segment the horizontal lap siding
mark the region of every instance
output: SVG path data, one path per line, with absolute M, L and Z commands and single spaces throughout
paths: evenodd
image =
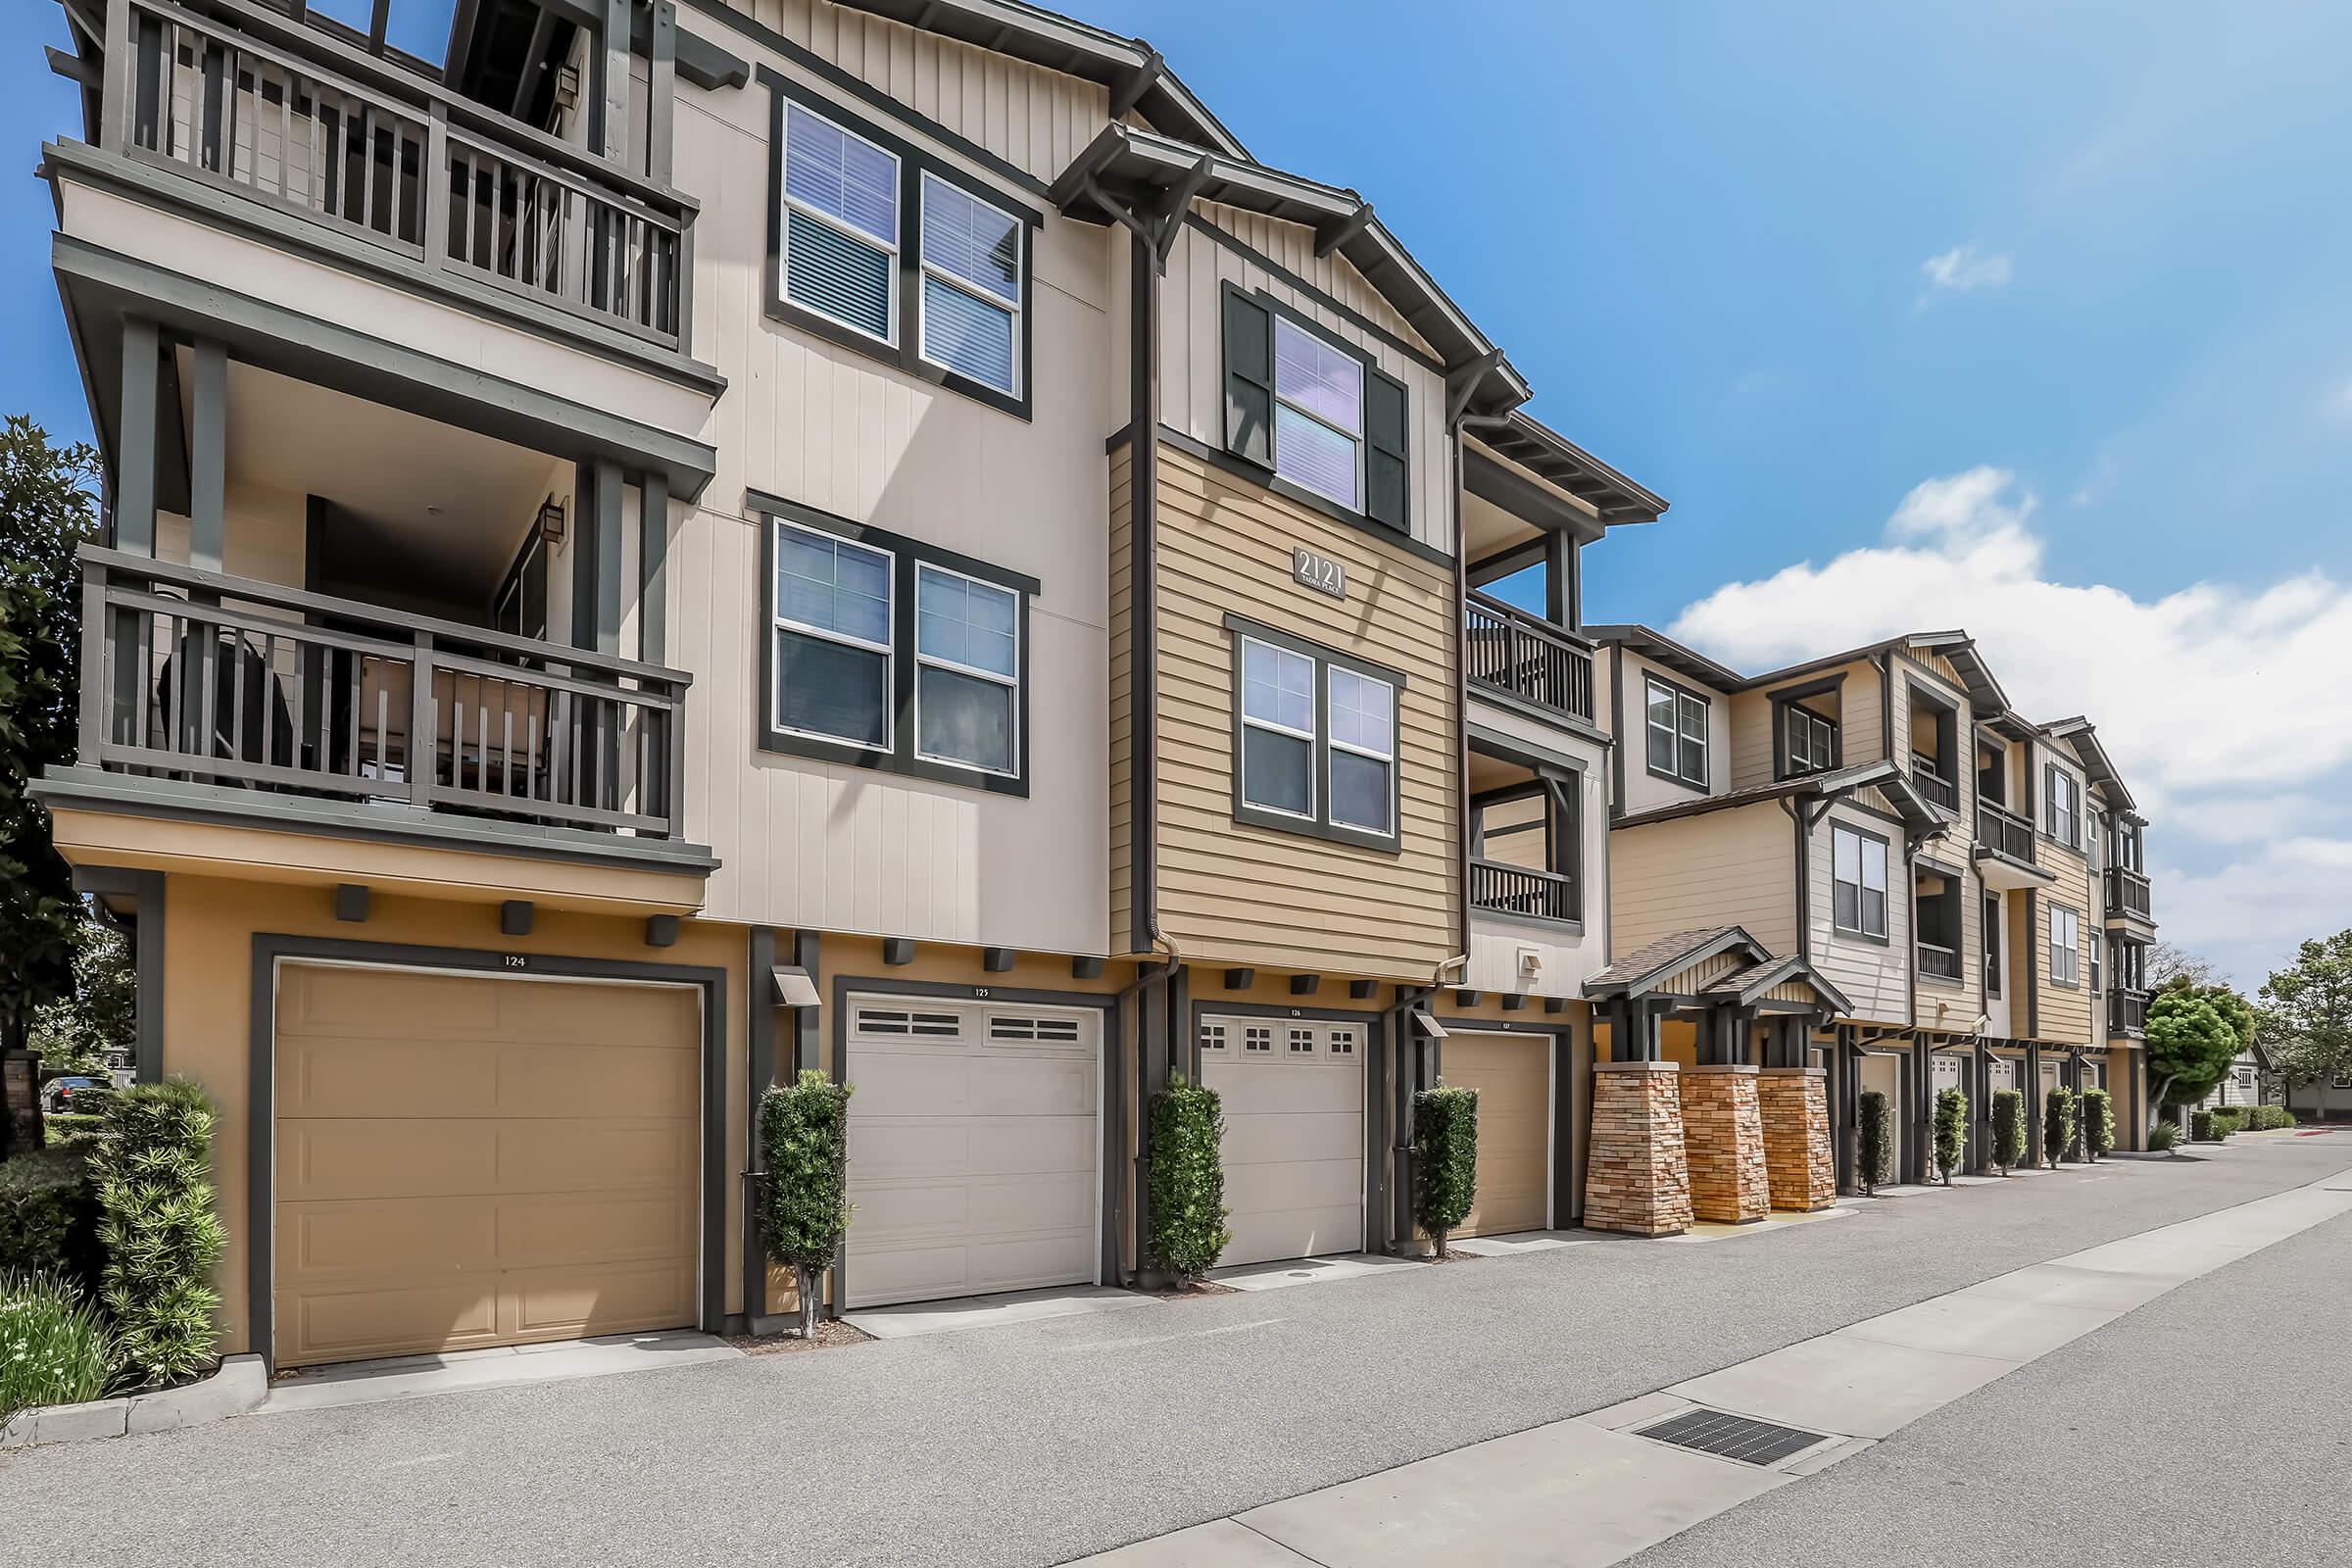
M 1610 838 L 1611 951 L 1622 956 L 1677 931 L 1720 925 L 1739 925 L 1778 956 L 1792 956 L 1796 949 L 1794 827 L 1778 805 L 1769 803 L 1613 831 Z
M 1163 446 L 1158 510 L 1158 874 L 1160 920 L 1188 956 L 1338 972 L 1421 977 L 1454 951 L 1456 796 L 1452 580 L 1446 569 L 1386 549 L 1362 535 Z M 1398 753 L 1403 850 L 1395 856 L 1233 821 L 1233 640 L 1223 621 L 1228 612 L 1396 670 L 1407 678 L 1399 699 Z M 1292 581 L 1290 550 L 1297 542 L 1343 563 L 1348 575 L 1348 600 L 1340 605 Z
M 2099 910 L 2095 910 L 2087 865 L 2084 859 L 2044 838 L 2037 846 L 2039 863 L 2057 878 L 2036 900 L 2034 961 L 2038 989 L 2038 1039 L 2067 1044 L 2082 1044 L 2090 1041 L 2092 999 L 2089 990 L 2089 934 L 2099 927 Z M 2082 912 L 2077 988 L 2062 988 L 2051 981 L 2049 945 L 2052 907 L 2060 903 Z
M 1813 829 L 1811 855 L 1812 965 L 1851 1003 L 1849 1017 L 1872 1022 L 1900 1024 L 1910 1022 L 1910 867 L 1903 858 L 1903 829 L 1900 824 L 1836 808 Z M 1839 934 L 1834 926 L 1834 826 L 1840 823 L 1888 840 L 1887 941 L 1884 944 Z

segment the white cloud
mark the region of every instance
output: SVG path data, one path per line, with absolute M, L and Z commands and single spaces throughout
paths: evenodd
M 2344 819 L 2333 804 L 2352 796 L 2352 589 L 2316 570 L 2253 590 L 2198 582 L 2147 601 L 2107 585 L 2058 582 L 2044 574 L 2044 543 L 2032 527 L 2035 502 L 2007 470 L 1981 466 L 1915 486 L 1889 516 L 1884 543 L 1720 589 L 1685 609 L 1671 631 L 1740 669 L 1762 670 L 1908 631 L 1966 628 L 2018 710 L 2037 721 L 2085 712 L 2147 815 L 2159 860 L 2172 841 L 2201 869 L 2161 893 L 2167 936 L 2205 944 L 2235 971 L 2269 941 L 2254 977 L 2276 957 L 2278 943 L 2352 923 L 2352 837 L 2329 837 Z
M 1972 243 L 1957 246 L 1923 262 L 1920 270 L 1933 289 L 1966 292 L 1982 287 L 1998 287 L 2009 283 L 2012 273 L 2012 260 L 2005 254 L 1980 254 L 1977 246 Z

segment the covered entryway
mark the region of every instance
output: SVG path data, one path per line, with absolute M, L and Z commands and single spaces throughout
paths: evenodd
M 1364 1243 L 1365 1080 L 1367 1024 L 1275 1017 L 1208 1016 L 1200 1026 L 1200 1082 L 1220 1095 L 1225 1123 L 1222 1151 L 1231 1241 L 1221 1262 L 1232 1265 L 1362 1250 Z
M 1100 1014 L 1092 1010 L 953 1003 L 870 994 L 850 998 L 844 1075 L 855 1091 L 850 1105 L 850 1198 L 855 1206 L 845 1267 L 848 1306 L 863 1306 L 1099 1282 L 1100 1107 Z
M 1469 1215 L 1453 1235 L 1465 1238 L 1544 1229 L 1549 1227 L 1549 1159 L 1552 1046 L 1551 1036 L 1468 1033 L 1455 1028 L 1442 1044 L 1442 1081 L 1479 1091 L 1476 1201 Z
M 1885 1097 L 1890 1134 L 1891 1153 L 1888 1183 L 1901 1183 L 1905 1169 L 1906 1108 L 1902 1092 L 1902 1056 L 1887 1052 L 1867 1052 L 1862 1054 L 1858 1079 L 1860 1092 L 1876 1091 Z
M 702 992 L 697 987 L 496 978 L 422 969 L 286 963 L 278 970 L 275 1050 L 274 1349 L 282 1366 L 678 1327 L 696 1323 Z

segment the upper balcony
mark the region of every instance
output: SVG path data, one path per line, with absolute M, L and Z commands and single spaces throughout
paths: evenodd
M 1592 645 L 1563 628 L 1483 594 L 1471 593 L 1466 608 L 1466 675 L 1473 689 L 1500 693 L 1549 714 L 1590 725 L 1594 721 Z
M 2108 997 L 2108 1014 L 2107 1025 L 2109 1033 L 2140 1038 L 2145 1036 L 2147 1013 L 2151 994 L 2144 990 L 2118 987 L 2110 990 Z
M 2106 873 L 2106 914 L 2109 919 L 2131 919 L 2152 924 L 2151 882 L 2143 873 L 2121 866 L 2111 866 Z

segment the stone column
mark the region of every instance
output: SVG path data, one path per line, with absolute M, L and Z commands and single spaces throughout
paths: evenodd
M 1830 1131 L 1826 1068 L 1803 1066 L 1765 1069 L 1758 1081 L 1762 1146 L 1769 1178 L 1770 1201 L 1774 1208 L 1807 1211 L 1832 1207 L 1837 1200 L 1836 1166 Z
M 1681 1234 L 1692 1221 L 1677 1063 L 1657 1059 L 1595 1062 L 1584 1222 L 1586 1228 L 1646 1236 Z
M 1758 1102 L 1759 1068 L 1744 1064 L 1698 1065 L 1681 1074 L 1680 1095 L 1691 1211 L 1695 1219 L 1720 1223 L 1749 1223 L 1766 1217 L 1771 1207 L 1763 1130 Z

